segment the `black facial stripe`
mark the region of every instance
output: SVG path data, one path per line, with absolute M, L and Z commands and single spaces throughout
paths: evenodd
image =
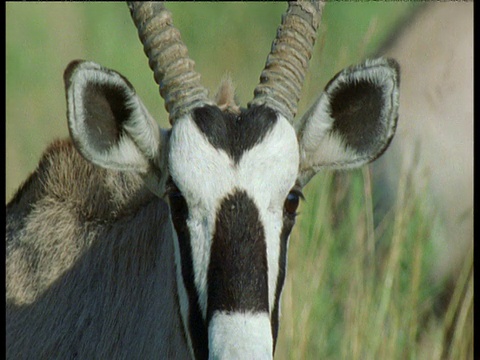
M 221 111 L 218 107 L 206 105 L 193 111 L 193 120 L 208 140 L 215 148 L 224 150 L 237 164 L 244 152 L 252 148 L 262 140 L 273 127 L 277 120 L 276 112 L 265 106 L 255 106 L 247 109 L 243 109 L 239 115 Z
M 287 252 L 288 239 L 292 229 L 295 223 L 295 217 L 285 213 L 283 220 L 283 225 L 280 237 L 280 246 L 279 269 L 276 286 L 275 293 L 274 303 L 272 312 L 271 317 L 271 322 L 273 342 L 273 349 L 275 352 L 276 343 L 279 327 L 279 305 L 281 292 L 283 288 L 286 274 Z
M 195 287 L 190 233 L 186 222 L 189 214 L 186 201 L 180 193 L 169 195 L 169 201 L 173 224 L 178 238 L 181 261 L 181 270 L 183 280 L 189 300 L 189 308 L 188 329 L 196 359 L 208 359 L 208 333 L 206 323 L 201 313 L 198 294 Z
M 215 311 L 224 311 L 228 312 L 237 311 L 268 312 L 269 307 L 268 300 L 268 266 L 266 252 L 266 246 L 264 229 L 259 219 L 259 213 L 252 199 L 243 191 L 236 191 L 223 200 L 218 210 L 212 244 L 208 274 L 208 296 L 207 323 L 210 321 Z

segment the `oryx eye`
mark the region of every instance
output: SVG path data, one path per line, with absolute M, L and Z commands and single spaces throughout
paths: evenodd
M 300 198 L 303 198 L 303 194 L 298 190 L 291 190 L 287 196 L 287 197 L 284 204 L 284 208 L 287 214 L 292 215 L 296 215 L 296 211 L 298 207 L 300 202 Z

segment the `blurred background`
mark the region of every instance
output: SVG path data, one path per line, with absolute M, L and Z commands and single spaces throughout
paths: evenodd
M 402 209 L 389 224 L 374 225 L 370 171 L 366 168 L 345 174 L 323 173 L 316 176 L 304 191 L 307 200 L 301 206 L 297 225 L 290 239 L 287 277 L 282 299 L 282 315 L 275 359 L 433 359 L 441 357 L 445 320 L 434 316 L 434 302 L 440 291 L 428 281 L 430 220 L 425 214 L 421 199 L 402 198 L 398 207 Z M 68 63 L 75 59 L 91 60 L 119 72 L 129 79 L 151 113 L 163 127 L 168 127 L 167 115 L 126 5 L 114 2 L 74 3 L 33 3 L 7 2 L 6 11 L 6 201 L 10 199 L 18 187 L 35 168 L 45 147 L 54 139 L 68 137 L 64 88 L 62 74 Z M 252 97 L 286 4 L 278 2 L 179 2 L 167 4 L 204 84 L 213 96 L 224 74 L 230 74 L 236 84 L 238 103 L 244 107 Z M 299 116 L 314 101 L 330 78 L 343 68 L 359 62 L 373 53 L 410 14 L 420 4 L 415 2 L 329 2 L 326 6 L 299 107 Z

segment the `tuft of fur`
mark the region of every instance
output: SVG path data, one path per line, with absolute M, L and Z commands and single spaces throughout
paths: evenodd
M 237 104 L 235 98 L 236 96 L 235 91 L 235 87 L 233 81 L 230 76 L 230 74 L 226 74 L 222 79 L 218 88 L 217 92 L 215 96 L 215 101 L 218 107 L 223 111 L 227 111 L 233 113 L 240 113 L 240 108 Z

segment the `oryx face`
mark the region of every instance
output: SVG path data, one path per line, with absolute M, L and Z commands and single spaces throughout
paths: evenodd
M 132 14 L 169 112 L 172 129 L 160 130 L 136 94 L 131 84 L 119 74 L 90 62 L 74 62 L 67 68 L 65 75 L 70 133 L 79 152 L 88 160 L 103 167 L 139 173 L 153 193 L 169 201 L 173 229 L 178 294 L 171 294 L 178 301 L 186 339 L 195 358 L 229 359 L 272 358 L 278 330 L 279 302 L 285 276 L 288 239 L 293 226 L 302 188 L 316 172 L 323 168 L 337 169 L 358 167 L 375 159 L 386 149 L 395 131 L 398 103 L 398 66 L 393 60 L 377 59 L 341 71 L 327 85 L 320 97 L 299 121 L 293 125 L 302 82 L 312 50 L 321 11 L 321 3 L 314 1 L 301 3 L 291 2 L 252 100 L 247 108 L 241 109 L 231 100 L 212 102 L 203 88 L 176 30 L 171 25 L 170 15 L 160 3 L 130 4 Z
M 272 353 L 272 339 L 277 335 L 279 299 L 285 273 L 287 240 L 294 222 L 299 190 L 295 187 L 299 166 L 299 151 L 295 131 L 288 121 L 265 106 L 252 107 L 238 114 L 222 112 L 216 106 L 205 106 L 178 120 L 172 130 L 170 138 L 169 168 L 171 178 L 169 196 L 173 222 L 177 231 L 181 278 L 188 299 L 182 306 L 183 313 L 192 335 L 207 331 L 213 347 L 229 341 L 239 344 L 246 343 L 265 354 Z

